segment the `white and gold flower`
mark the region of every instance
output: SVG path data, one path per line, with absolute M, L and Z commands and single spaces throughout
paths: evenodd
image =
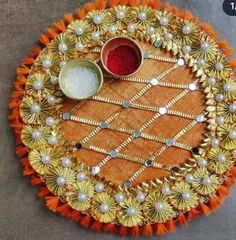
M 218 127 L 219 135 L 219 137 L 221 144 L 222 147 L 228 150 L 235 150 L 236 148 L 236 124 L 234 123 L 230 124 L 225 124 Z

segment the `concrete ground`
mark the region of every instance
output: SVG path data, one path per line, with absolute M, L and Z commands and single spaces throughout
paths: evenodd
M 7 117 L 9 113 L 8 106 L 13 81 L 15 77 L 15 69 L 19 64 L 21 59 L 28 54 L 37 42 L 37 38 L 40 33 L 44 31 L 46 27 L 50 26 L 67 12 L 73 12 L 75 8 L 82 5 L 85 1 L 73 0 L 0 0 L 0 52 L 1 56 L 0 65 L 0 150 L 1 156 L 0 179 L 0 240 L 62 240 L 67 239 L 74 240 L 81 239 L 85 240 L 94 238 L 99 239 L 119 239 L 120 237 L 115 235 L 97 234 L 90 230 L 85 230 L 76 224 L 49 211 L 44 205 L 43 201 L 37 197 L 37 189 L 30 186 L 29 179 L 22 176 L 20 164 L 14 153 L 15 149 L 14 141 L 14 137 L 8 123 Z M 220 210 L 208 218 L 204 217 L 190 223 L 188 227 L 178 227 L 176 234 L 162 238 L 166 240 L 185 240 L 189 239 L 196 240 L 204 239 L 213 240 L 228 240 L 236 238 L 236 225 L 235 221 L 236 215 L 236 187 L 234 187 L 232 193 Z M 222 10 L 222 0 L 172 0 L 171 3 L 177 4 L 183 9 L 187 8 L 191 10 L 203 20 L 211 22 L 219 32 L 223 38 L 227 38 L 233 47 L 236 48 L 236 17 L 230 17 L 225 15 Z

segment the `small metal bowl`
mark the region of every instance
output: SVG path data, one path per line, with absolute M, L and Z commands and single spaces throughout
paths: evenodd
M 67 62 L 67 63 L 62 69 L 59 75 L 59 84 L 62 91 L 68 98 L 75 100 L 81 100 L 88 99 L 92 97 L 98 93 L 101 89 L 103 84 L 103 74 L 101 69 L 98 64 L 94 61 L 89 59 L 84 58 L 82 59 L 77 59 Z M 96 72 L 98 77 L 98 81 L 97 88 L 94 92 L 91 93 L 86 96 L 75 96 L 69 91 L 72 89 L 68 89 L 65 84 L 68 79 L 68 74 L 69 72 L 77 67 L 79 67 L 77 66 L 89 68 Z M 78 83 L 79 85 L 81 81 L 86 81 L 86 79 L 82 79 L 82 75 L 81 77 L 81 80 L 79 79 Z
M 119 36 L 120 37 L 116 37 L 112 38 L 105 43 L 101 51 L 101 62 L 103 67 L 108 73 L 117 78 L 126 77 L 132 76 L 133 75 L 137 73 L 140 69 L 143 63 L 143 52 L 140 46 L 133 40 L 127 37 Z M 110 70 L 108 69 L 107 64 L 107 63 L 109 52 L 122 45 L 125 45 L 130 47 L 134 49 L 137 55 L 139 64 L 138 65 L 136 69 L 131 73 L 127 75 L 118 75 L 114 73 Z

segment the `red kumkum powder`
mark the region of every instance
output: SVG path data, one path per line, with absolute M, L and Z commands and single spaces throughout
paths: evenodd
M 139 66 L 138 56 L 134 48 L 131 47 L 127 45 L 122 45 L 115 48 L 115 49 L 109 52 L 107 62 L 107 66 L 110 71 L 115 74 L 123 76 L 126 75 L 128 75 L 136 71 Z

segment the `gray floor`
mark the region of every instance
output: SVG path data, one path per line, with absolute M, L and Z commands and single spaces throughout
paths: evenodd
M 83 229 L 79 226 L 49 211 L 41 200 L 37 198 L 36 188 L 30 186 L 28 178 L 22 177 L 21 172 L 21 167 L 14 154 L 14 137 L 7 121 L 9 96 L 12 89 L 12 83 L 15 77 L 15 69 L 19 64 L 21 59 L 26 55 L 30 53 L 37 40 L 37 36 L 55 21 L 59 19 L 67 12 L 71 12 L 77 7 L 81 5 L 84 1 L 72 0 L 0 0 L 0 52 L 1 56 L 0 65 L 0 149 L 1 157 L 0 180 L 0 240 L 59 240 L 68 239 L 72 240 L 79 239 L 118 239 L 119 236 L 100 234 L 96 234 L 92 231 Z M 173 239 L 185 240 L 190 239 L 194 240 L 201 239 L 215 240 L 219 239 L 223 240 L 236 239 L 236 225 L 235 221 L 236 217 L 236 186 L 231 195 L 226 201 L 221 210 L 215 213 L 209 218 L 202 217 L 195 221 L 190 223 L 188 227 L 178 227 L 176 234 L 162 238 L 168 240 Z M 236 17 L 229 17 L 224 14 L 221 7 L 222 0 L 172 0 L 171 2 L 180 6 L 191 10 L 203 20 L 211 22 L 219 32 L 223 38 L 227 38 L 234 48 L 236 48 L 236 32 L 235 27 L 236 21 Z

